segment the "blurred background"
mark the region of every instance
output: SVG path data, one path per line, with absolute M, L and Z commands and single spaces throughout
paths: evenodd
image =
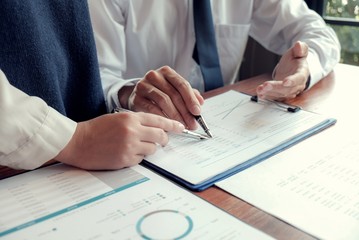
M 341 58 L 341 62 L 344 63 L 354 65 L 359 65 L 359 0 L 306 0 L 309 7 L 314 10 L 322 16 L 327 23 L 329 25 L 334 29 L 337 34 L 342 47 Z

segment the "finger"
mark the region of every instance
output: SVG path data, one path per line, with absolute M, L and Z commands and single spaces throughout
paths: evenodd
M 144 159 L 145 155 L 143 154 L 135 154 L 137 155 L 133 155 L 131 158 L 127 158 L 126 160 L 121 159 L 121 161 L 117 161 L 119 165 L 120 166 L 115 166 L 117 167 L 113 169 L 119 169 L 121 168 L 134 166 L 138 164 Z M 144 152 L 146 151 L 145 146 L 141 141 L 141 143 L 139 147 L 141 148 L 145 148 L 142 150 L 143 149 L 139 149 L 139 152 Z
M 287 77 L 283 80 L 283 86 L 285 87 L 294 89 L 293 92 L 302 91 L 305 89 L 306 82 L 308 77 L 307 76 L 306 74 L 299 72 L 296 73 L 291 75 Z
M 159 115 L 163 117 L 167 117 L 162 110 L 157 104 L 154 104 L 152 100 L 149 99 L 151 98 L 146 98 L 142 96 L 139 94 L 137 94 L 133 101 L 131 108 L 133 110 L 137 112 L 144 112 L 151 113 L 157 115 Z M 183 123 L 184 121 L 179 115 L 179 118 L 173 119 Z
M 174 94 L 167 94 L 157 89 L 156 89 L 150 93 L 148 97 L 153 102 L 157 105 L 158 105 L 161 110 L 166 117 L 175 120 L 179 121 L 183 123 L 191 129 L 196 128 L 197 124 L 193 116 L 188 110 L 185 105 L 183 101 L 180 97 L 176 100 L 172 100 L 177 98 L 173 96 Z M 169 97 L 172 95 L 172 97 L 173 98 Z
M 184 99 L 179 91 L 178 92 L 166 78 L 172 74 L 166 73 L 160 73 L 155 71 L 151 71 L 146 74 L 146 79 L 159 90 L 155 89 L 148 93 L 147 97 L 161 108 L 165 115 L 172 119 L 178 120 L 183 119 L 184 123 L 191 129 L 194 129 L 198 126 L 192 114 L 189 110 L 187 105 L 185 104 Z M 164 68 L 166 69 L 161 71 L 171 71 L 171 69 Z M 184 85 L 189 83 L 187 81 L 183 80 Z M 177 78 L 179 75 L 174 72 L 176 76 L 173 78 Z M 201 112 L 198 106 L 198 111 L 195 112 Z M 193 91 L 191 87 L 191 91 L 194 97 Z M 197 98 L 195 97 L 197 102 L 198 102 Z M 199 103 L 195 105 L 199 106 Z
M 194 115 L 198 115 L 201 113 L 200 104 L 193 90 L 188 81 L 187 81 L 181 76 L 172 69 L 168 67 L 163 67 L 158 70 L 165 76 L 166 80 L 170 82 L 174 89 L 180 93 L 181 97 L 185 103 L 186 106 L 190 113 Z
M 137 151 L 139 152 L 138 156 L 141 157 L 143 158 L 141 159 L 145 159 L 145 157 L 151 155 L 155 153 L 158 147 L 158 144 L 154 142 L 150 141 L 142 141 L 141 144 L 141 150 Z
M 179 111 L 173 103 L 170 97 L 165 93 L 156 87 L 159 76 L 152 76 L 155 72 L 147 74 L 146 78 L 155 78 L 155 80 L 151 80 L 151 84 L 146 81 L 139 82 L 136 88 L 136 95 L 132 101 L 136 107 L 134 108 L 137 110 L 144 110 L 147 112 L 153 113 L 162 116 L 168 117 L 175 120 L 179 121 L 183 123 L 186 123 L 185 119 L 184 119 Z M 182 104 L 183 111 L 186 111 L 185 107 L 183 102 Z M 164 80 L 162 84 L 163 85 L 168 84 Z
M 282 81 L 268 81 L 264 83 L 263 83 L 261 87 L 262 88 L 257 87 L 257 93 L 259 97 L 265 99 L 278 100 L 282 100 L 294 97 L 296 96 L 296 92 L 298 91 L 296 87 L 288 87 L 284 86 Z
M 258 89 L 256 89 L 258 97 L 265 99 L 278 99 L 282 97 L 283 97 L 282 92 L 280 91 L 278 91 L 278 85 L 282 84 L 282 81 L 267 81 L 256 88 Z
M 196 89 L 193 89 L 194 93 L 197 98 L 198 102 L 199 100 L 200 105 L 203 105 L 204 103 L 204 99 L 200 92 Z
M 294 44 L 293 49 L 293 57 L 298 58 L 307 57 L 308 53 L 308 49 L 309 49 L 308 45 L 306 43 L 299 41 L 298 41 Z
M 169 140 L 167 133 L 163 130 L 159 128 L 151 127 L 144 127 L 141 132 L 141 133 L 140 137 L 142 142 L 147 143 L 158 144 L 161 146 L 166 146 Z
M 181 133 L 185 128 L 183 124 L 177 121 L 162 117 L 157 115 L 146 113 L 137 113 L 138 117 L 139 117 L 140 123 L 143 126 L 158 128 L 163 130 L 169 132 Z

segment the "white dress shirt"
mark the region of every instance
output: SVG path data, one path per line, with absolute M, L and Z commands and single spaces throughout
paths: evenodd
M 77 124 L 73 121 L 66 117 L 47 105 L 44 101 L 37 97 L 32 97 L 28 95 L 11 85 L 4 74 L 0 69 L 0 161 L 0 165 L 6 166 L 17 169 L 33 169 L 38 167 L 52 159 L 64 148 L 71 138 L 75 131 Z
M 198 66 L 192 57 L 195 41 L 193 18 L 192 0 L 89 0 L 91 17 L 94 29 L 103 86 L 109 111 L 119 104 L 117 93 L 120 88 L 125 85 L 130 85 L 145 75 L 147 71 L 167 65 L 173 68 L 191 83 L 193 87 L 203 92 L 203 80 Z M 299 40 L 305 42 L 310 46 L 309 55 L 307 59 L 311 76 L 311 86 L 328 74 L 339 60 L 340 46 L 334 31 L 325 24 L 321 17 L 307 7 L 303 0 L 212 0 L 212 10 L 222 74 L 225 84 L 231 84 L 236 80 L 249 35 L 266 48 L 277 54 L 282 54 L 292 46 L 295 41 Z

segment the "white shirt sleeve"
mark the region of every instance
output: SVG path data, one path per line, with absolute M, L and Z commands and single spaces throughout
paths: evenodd
M 187 1 L 111 0 L 89 0 L 90 13 L 94 30 L 102 81 L 107 104 L 109 110 L 119 104 L 117 94 L 119 89 L 125 85 L 132 85 L 145 75 L 147 71 L 167 65 L 174 69 L 190 82 L 192 86 L 200 90 L 202 79 L 198 73 L 198 67 L 192 58 L 195 36 L 192 4 L 194 0 Z M 221 68 L 225 86 L 237 80 L 238 72 L 245 50 L 248 36 L 252 37 L 269 50 L 282 56 L 297 41 L 303 41 L 309 45 L 309 53 L 307 59 L 311 77 L 311 83 L 310 87 L 329 73 L 339 61 L 340 53 L 340 44 L 333 30 L 327 26 L 320 16 L 308 8 L 303 0 L 250 0 L 246 1 L 230 0 L 212 0 L 212 10 L 216 33 L 217 46 L 221 63 Z
M 335 33 L 331 28 L 327 26 L 323 19 L 316 13 L 308 8 L 303 0 L 283 0 L 269 1 L 255 0 L 250 35 L 266 48 L 276 53 L 281 55 L 291 47 L 297 41 L 301 41 L 307 43 L 309 47 L 309 53 L 307 59 L 311 77 L 310 87 L 312 86 L 329 73 L 339 61 L 340 57 L 340 43 Z
M 90 13 L 92 24 L 95 34 L 95 39 L 99 62 L 100 71 L 103 89 L 105 96 L 106 104 L 109 112 L 115 107 L 120 105 L 118 98 L 118 90 L 124 86 L 130 86 L 135 84 L 139 79 L 124 79 L 123 73 L 127 70 L 126 45 L 125 27 L 124 25 L 125 19 L 119 7 L 114 0 L 109 2 L 101 1 L 89 1 Z
M 64 148 L 71 138 L 76 128 L 77 124 L 73 121 L 66 117 L 47 105 L 43 100 L 37 97 L 31 97 L 13 86 L 9 83 L 4 73 L 0 69 L 0 161 L 0 165 L 7 166 L 16 169 L 33 169 L 38 167 L 52 159 Z

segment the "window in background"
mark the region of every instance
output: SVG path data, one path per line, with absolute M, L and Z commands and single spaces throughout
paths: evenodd
M 316 9 L 318 13 L 322 15 L 324 19 L 334 30 L 336 32 L 342 47 L 341 58 L 341 62 L 346 64 L 359 65 L 359 0 L 324 0 L 324 2 L 319 0 L 320 1 L 313 1 L 312 4 L 316 4 Z

